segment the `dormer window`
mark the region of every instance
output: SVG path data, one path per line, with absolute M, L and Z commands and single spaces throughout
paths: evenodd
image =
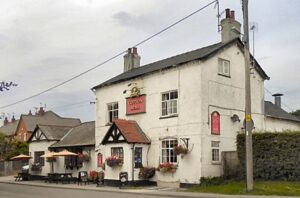
M 218 74 L 223 76 L 230 77 L 230 61 L 228 60 L 223 59 L 219 58 L 218 61 Z

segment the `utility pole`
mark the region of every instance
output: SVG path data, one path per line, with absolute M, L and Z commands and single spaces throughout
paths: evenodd
M 251 94 L 250 73 L 250 64 L 249 35 L 248 14 L 248 0 L 244 0 L 242 1 L 243 13 L 243 19 L 244 35 L 243 39 L 244 45 L 245 69 L 245 131 L 246 159 L 246 177 L 247 191 L 252 191 L 253 189 L 253 162 L 252 141 L 252 130 L 253 126 L 251 114 Z

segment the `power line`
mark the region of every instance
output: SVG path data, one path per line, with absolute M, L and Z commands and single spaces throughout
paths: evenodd
M 94 100 L 96 99 L 92 98 L 90 99 L 84 100 L 76 102 L 77 103 L 72 103 L 64 105 L 56 106 L 49 109 L 57 109 L 66 108 L 67 107 L 76 105 L 84 103 L 93 101 Z
M 281 104 L 291 111 L 295 111 L 287 105 L 281 101 Z M 273 93 L 266 88 L 264 88 L 272 97 L 273 95 Z
M 45 90 L 37 93 L 31 96 L 25 98 L 21 100 L 5 105 L 0 107 L 0 109 L 2 109 L 21 103 L 41 95 L 52 90 L 78 78 L 91 71 L 111 61 L 127 52 L 127 50 L 124 50 L 111 57 L 97 65 L 83 72 L 76 75 L 71 78 L 64 81 L 53 86 L 52 86 Z M 132 46 L 135 47 L 141 45 L 146 42 L 157 36 L 187 19 L 199 12 L 203 10 L 213 4 L 219 1 L 217 0 L 215 0 L 211 2 L 200 8 L 188 15 L 184 17 L 170 25 L 158 32 L 150 36 L 134 45 Z

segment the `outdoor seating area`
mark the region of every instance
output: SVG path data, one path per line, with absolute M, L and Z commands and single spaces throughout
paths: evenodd
M 45 182 L 54 183 L 58 184 L 60 182 L 63 184 L 67 184 L 72 183 L 70 182 L 76 183 L 78 179 L 77 178 L 72 176 L 72 173 L 48 173 L 48 175 L 49 176 L 45 177 Z
M 15 177 L 14 175 L 15 181 L 28 181 L 30 177 L 30 174 L 26 172 L 19 172 Z

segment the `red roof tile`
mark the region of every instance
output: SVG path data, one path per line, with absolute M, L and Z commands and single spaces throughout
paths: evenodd
M 150 140 L 145 134 L 139 126 L 136 121 L 131 120 L 117 119 L 112 122 L 117 126 L 117 127 L 120 131 L 128 143 L 137 143 L 148 144 L 151 142 Z

